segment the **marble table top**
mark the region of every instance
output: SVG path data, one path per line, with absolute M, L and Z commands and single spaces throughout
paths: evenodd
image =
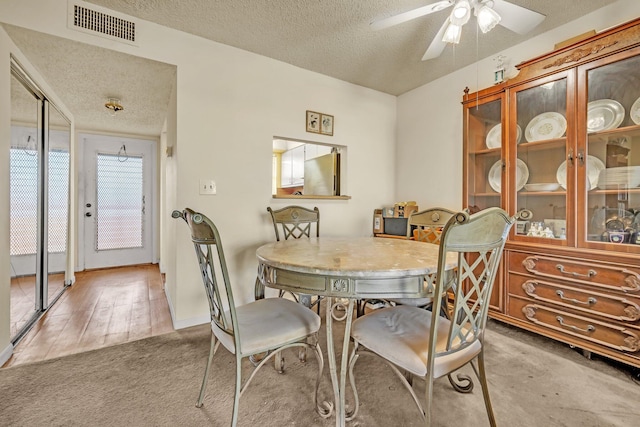
M 266 244 L 257 249 L 256 254 L 261 263 L 275 267 L 303 273 L 330 276 L 343 276 L 377 278 L 391 278 L 401 276 L 411 276 L 431 274 L 437 271 L 439 247 L 437 245 L 409 240 L 372 237 L 352 238 L 340 238 L 323 237 L 307 239 L 292 239 Z M 452 253 L 447 255 L 447 269 L 456 267 L 457 255 Z

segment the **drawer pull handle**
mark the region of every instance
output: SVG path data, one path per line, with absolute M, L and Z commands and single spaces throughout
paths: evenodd
M 561 290 L 557 290 L 556 293 L 560 298 L 560 299 L 573 303 L 587 305 L 595 304 L 597 301 L 595 297 L 589 297 L 586 302 L 578 300 L 578 299 L 569 298 L 565 297 L 563 291 Z
M 597 272 L 595 270 L 591 269 L 586 273 L 588 274 L 583 274 L 579 273 L 566 271 L 564 266 L 561 264 L 557 264 L 556 267 L 561 273 L 565 274 L 569 274 L 575 277 L 580 277 L 591 278 L 595 276 L 596 276 Z
M 586 333 L 595 331 L 596 328 L 593 325 L 589 324 L 586 329 L 583 329 L 578 327 L 574 325 L 569 325 L 564 323 L 564 321 L 563 317 L 557 315 L 556 320 L 558 321 L 561 326 L 577 331 Z

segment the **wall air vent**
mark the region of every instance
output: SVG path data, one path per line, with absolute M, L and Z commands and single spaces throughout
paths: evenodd
M 110 11 L 107 13 L 100 11 L 93 5 L 90 7 L 78 5 L 78 2 L 69 2 L 68 6 L 68 27 L 72 29 L 88 33 L 131 44 L 136 44 L 136 22 L 118 16 Z

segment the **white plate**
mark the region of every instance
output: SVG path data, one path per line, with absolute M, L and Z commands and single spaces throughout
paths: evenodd
M 630 112 L 630 117 L 632 121 L 636 124 L 640 125 L 640 98 L 638 98 L 633 104 L 631 107 Z
M 528 191 L 537 192 L 549 192 L 557 190 L 560 186 L 558 183 L 533 183 L 531 184 L 527 184 L 523 187 Z
M 600 171 L 598 182 L 598 187 L 602 189 L 634 188 L 640 186 L 640 166 L 630 166 L 626 167 L 616 167 L 604 169 Z
M 567 127 L 567 123 L 565 118 L 562 114 L 554 112 L 547 112 L 538 115 L 531 120 L 526 127 L 525 132 L 525 139 L 529 142 L 558 138 L 562 137 L 565 133 Z
M 594 101 L 588 103 L 587 118 L 587 132 L 594 132 L 618 128 L 623 121 L 625 116 L 625 109 L 619 102 L 609 99 L 603 99 Z
M 489 130 L 486 139 L 486 144 L 487 148 L 491 149 L 496 148 L 501 148 L 501 124 L 497 124 Z M 516 143 L 519 144 L 521 140 L 522 134 L 521 126 L 517 125 L 517 139 Z
M 501 180 L 502 160 L 499 160 L 493 164 L 489 172 L 488 176 L 488 180 L 490 185 L 493 190 L 497 192 L 501 192 Z M 521 160 L 517 158 L 516 171 L 516 185 L 517 191 L 521 190 L 527 182 L 529 177 L 529 171 L 527 165 Z
M 596 157 L 589 155 L 587 157 L 587 170 L 589 186 L 589 190 L 596 188 L 598 184 L 598 179 L 601 171 L 605 169 L 605 165 L 601 160 Z M 566 183 L 566 170 L 567 164 L 566 159 L 559 167 L 557 171 L 556 177 L 559 184 L 565 189 L 567 188 Z

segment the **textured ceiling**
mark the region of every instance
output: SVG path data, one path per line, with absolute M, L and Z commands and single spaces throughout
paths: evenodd
M 476 61 L 476 58 L 485 58 L 536 35 L 578 18 L 616 0 L 514 0 L 510 2 L 546 15 L 546 19 L 529 34 L 519 35 L 499 25 L 487 34 L 480 33 L 476 46 L 476 26 L 474 17 L 463 27 L 462 41 L 457 47 L 448 46 L 439 58 L 422 62 L 421 58 L 434 36 L 450 13 L 450 8 L 384 30 L 372 31 L 369 26 L 371 21 L 423 6 L 436 0 L 320 0 L 310 1 L 288 0 L 188 0 L 174 1 L 152 0 L 87 0 L 93 3 L 136 17 L 279 60 L 346 81 L 395 95 L 401 94 Z
M 372 31 L 369 26 L 371 21 L 430 4 L 435 0 L 320 0 L 310 1 L 286 0 L 87 0 L 96 5 L 279 60 L 306 69 L 394 95 L 399 95 L 483 58 L 488 57 L 531 37 L 549 30 L 611 3 L 616 0 L 514 0 L 510 2 L 546 14 L 546 19 L 528 34 L 519 35 L 500 26 L 476 38 L 475 17 L 464 27 L 461 43 L 454 48 L 448 45 L 440 57 L 429 61 L 421 61 L 424 52 L 450 12 L 450 8 L 384 30 Z M 78 128 L 149 135 L 160 135 L 171 88 L 175 82 L 176 67 L 8 25 L 4 25 L 10 36 L 74 114 Z M 125 110 L 113 118 L 107 114 L 104 103 L 109 95 L 122 99 Z
M 3 26 L 9 35 L 35 68 L 39 71 L 74 116 L 77 128 L 140 135 L 159 135 L 162 129 L 172 88 L 175 83 L 176 70 L 175 66 L 129 55 L 5 24 Z M 125 109 L 112 117 L 104 106 L 109 97 L 119 98 Z M 14 108 L 11 119 L 21 121 L 26 112 Z M 32 110 L 32 105 L 22 102 L 18 105 L 26 105 Z M 21 93 L 12 88 L 12 93 Z M 28 110 L 27 117 L 33 112 Z

